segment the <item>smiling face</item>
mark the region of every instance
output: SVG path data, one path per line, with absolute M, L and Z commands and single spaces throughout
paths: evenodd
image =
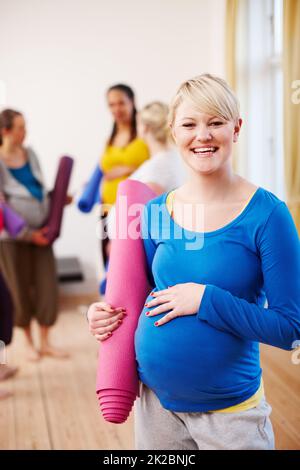
M 107 96 L 108 106 L 116 123 L 128 123 L 131 121 L 133 112 L 134 104 L 132 100 L 123 92 L 120 90 L 114 89 L 109 91 Z
M 23 116 L 21 115 L 16 115 L 13 119 L 12 127 L 9 129 L 4 128 L 2 131 L 2 135 L 3 139 L 8 139 L 10 143 L 14 145 L 21 146 L 23 143 L 25 139 L 26 135 L 26 124 Z
M 224 165 L 229 164 L 232 151 L 233 142 L 237 142 L 242 120 L 238 119 L 236 122 L 201 112 L 193 103 L 187 100 L 183 100 L 177 108 L 172 128 L 173 137 L 182 156 L 187 165 L 194 171 L 198 173 L 209 174 L 214 172 Z

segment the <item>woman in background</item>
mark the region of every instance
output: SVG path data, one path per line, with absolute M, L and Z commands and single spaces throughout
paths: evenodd
M 137 131 L 135 99 L 134 94 L 132 89 L 126 85 L 122 84 L 118 84 L 109 88 L 107 95 L 108 106 L 114 119 L 113 128 L 100 161 L 100 166 L 104 174 L 103 181 L 101 188 L 101 199 L 104 204 L 114 204 L 116 199 L 118 184 L 127 177 L 143 163 L 149 156 L 149 152 L 147 146 L 143 140 L 137 136 Z
M 31 360 L 38 360 L 41 355 L 49 355 L 55 357 L 67 357 L 66 353 L 54 347 L 49 341 L 49 333 L 56 320 L 58 308 L 57 302 L 58 296 L 55 261 L 52 247 L 49 243 L 45 235 L 47 228 L 43 226 L 48 216 L 50 200 L 45 188 L 42 174 L 36 154 L 31 148 L 23 145 L 26 134 L 26 129 L 24 117 L 20 112 L 10 109 L 6 109 L 0 113 L 0 196 L 28 223 L 16 239 L 12 239 L 6 231 L 2 232 L 0 242 L 0 269 L 13 300 L 15 317 L 14 321 L 15 325 L 21 327 L 25 333 L 27 352 L 27 357 Z M 40 341 L 40 350 L 34 344 L 31 331 L 31 321 L 35 317 L 39 325 Z
M 150 154 L 150 158 L 141 165 L 135 172 L 130 175 L 130 179 L 133 179 L 145 183 L 158 195 L 171 190 L 183 183 L 186 175 L 186 170 L 174 145 L 168 124 L 168 117 L 169 109 L 167 105 L 158 101 L 147 104 L 137 115 L 137 126 L 138 136 L 147 144 Z M 107 219 L 107 229 L 110 240 L 115 237 L 115 206 L 113 206 Z
M 146 143 L 150 152 L 150 159 L 141 165 L 130 177 L 146 184 L 158 195 L 166 191 L 173 189 L 183 183 L 185 176 L 185 169 L 173 141 L 168 124 L 168 117 L 169 109 L 166 104 L 157 101 L 148 104 L 137 115 L 138 134 Z

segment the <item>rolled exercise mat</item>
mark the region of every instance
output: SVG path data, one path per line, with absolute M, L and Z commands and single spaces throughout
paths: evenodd
M 99 189 L 101 181 L 103 174 L 98 164 L 97 165 L 88 182 L 85 187 L 81 196 L 78 201 L 77 206 L 80 211 L 84 213 L 89 213 L 92 209 L 96 203 L 100 202 Z
M 7 346 L 11 342 L 13 329 L 13 303 L 8 289 L 1 273 L 0 274 L 0 340 L 3 341 Z
M 73 159 L 68 156 L 63 156 L 60 160 L 57 173 L 52 196 L 51 200 L 49 216 L 45 224 L 48 228 L 48 231 L 45 235 L 49 242 L 53 243 L 56 238 L 60 235 L 60 231 L 62 222 L 63 214 L 63 210 L 65 205 L 68 187 L 71 175 L 73 164 Z
M 4 227 L 7 231 L 11 237 L 15 238 L 21 231 L 26 225 L 26 223 L 22 217 L 16 212 L 6 203 L 1 203 L 0 205 L 2 209 L 3 213 L 3 219 Z
M 143 309 L 145 300 L 151 288 L 147 278 L 147 267 L 143 244 L 140 234 L 140 221 L 141 211 L 134 213 L 127 211 L 134 204 L 139 204 L 140 208 L 157 195 L 149 187 L 138 181 L 127 179 L 118 185 L 116 208 L 116 237 L 112 240 L 105 300 L 114 307 L 125 307 L 127 312 L 122 324 L 118 329 L 114 331 L 112 336 L 100 345 L 98 362 L 96 391 L 98 395 L 101 410 L 105 420 L 112 423 L 124 423 L 128 417 L 139 391 L 139 383 L 135 357 L 134 336 L 140 314 Z M 128 226 L 131 231 L 133 225 L 135 229 L 135 236 L 128 236 Z M 127 208 L 123 206 L 125 195 Z M 108 407 L 108 402 L 114 402 Z

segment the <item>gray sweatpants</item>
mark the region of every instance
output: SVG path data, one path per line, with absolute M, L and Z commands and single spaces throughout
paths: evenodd
M 273 429 L 269 416 L 272 409 L 263 397 L 258 406 L 248 410 L 234 413 L 202 412 L 173 412 L 163 408 L 155 394 L 144 384 L 140 385 L 140 397 L 136 400 L 134 409 L 135 431 L 135 446 L 137 450 L 269 450 L 275 449 Z

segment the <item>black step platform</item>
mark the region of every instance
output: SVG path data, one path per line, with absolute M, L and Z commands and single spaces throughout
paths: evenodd
M 84 280 L 84 276 L 78 257 L 60 257 L 56 258 L 57 276 L 58 281 L 62 283 L 71 282 L 79 282 Z

